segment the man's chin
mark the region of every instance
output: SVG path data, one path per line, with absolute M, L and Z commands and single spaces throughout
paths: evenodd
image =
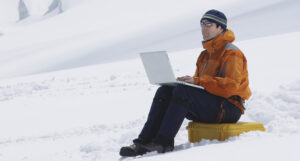
M 212 39 L 207 38 L 203 38 L 204 41 L 208 41 Z
M 206 41 L 211 39 L 211 38 L 207 36 L 203 36 L 203 40 Z

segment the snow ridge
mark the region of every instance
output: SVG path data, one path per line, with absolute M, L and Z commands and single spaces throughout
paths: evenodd
M 20 0 L 19 3 L 18 9 L 19 13 L 19 21 L 20 21 L 30 16 L 27 8 L 23 0 Z

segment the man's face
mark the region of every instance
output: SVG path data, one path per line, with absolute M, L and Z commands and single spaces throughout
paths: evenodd
M 203 38 L 206 42 L 206 40 L 209 40 L 217 36 L 223 32 L 223 29 L 219 26 L 218 28 L 216 24 L 216 23 L 211 22 L 205 19 L 203 19 L 201 24 Z

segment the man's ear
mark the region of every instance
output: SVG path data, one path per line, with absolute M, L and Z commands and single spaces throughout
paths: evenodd
M 216 24 L 216 28 L 219 29 L 221 28 L 222 30 L 222 27 L 220 25 Z
M 221 29 L 221 32 L 224 32 L 224 30 L 219 24 L 217 27 L 220 31 Z
M 225 31 L 222 27 L 221 29 L 222 33 L 225 32 Z

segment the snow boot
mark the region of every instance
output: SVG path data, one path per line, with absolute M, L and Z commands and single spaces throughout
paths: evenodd
M 166 146 L 156 143 L 152 142 L 152 143 L 146 145 L 142 145 L 140 149 L 146 149 L 143 151 L 152 152 L 157 151 L 158 153 L 162 153 L 169 152 L 173 151 L 174 148 L 175 147 L 170 145 Z
M 163 136 L 165 135 L 158 134 L 153 140 L 152 142 L 146 145 L 142 145 L 142 148 L 144 148 L 149 152 L 157 151 L 159 153 L 163 153 L 173 151 L 174 147 L 174 139 L 170 139 L 170 138 Z
M 132 141 L 135 143 L 129 146 L 122 147 L 120 150 L 120 155 L 125 157 L 142 155 L 148 152 L 149 151 L 145 148 L 141 148 L 145 146 L 146 146 L 141 139 L 136 139 Z

